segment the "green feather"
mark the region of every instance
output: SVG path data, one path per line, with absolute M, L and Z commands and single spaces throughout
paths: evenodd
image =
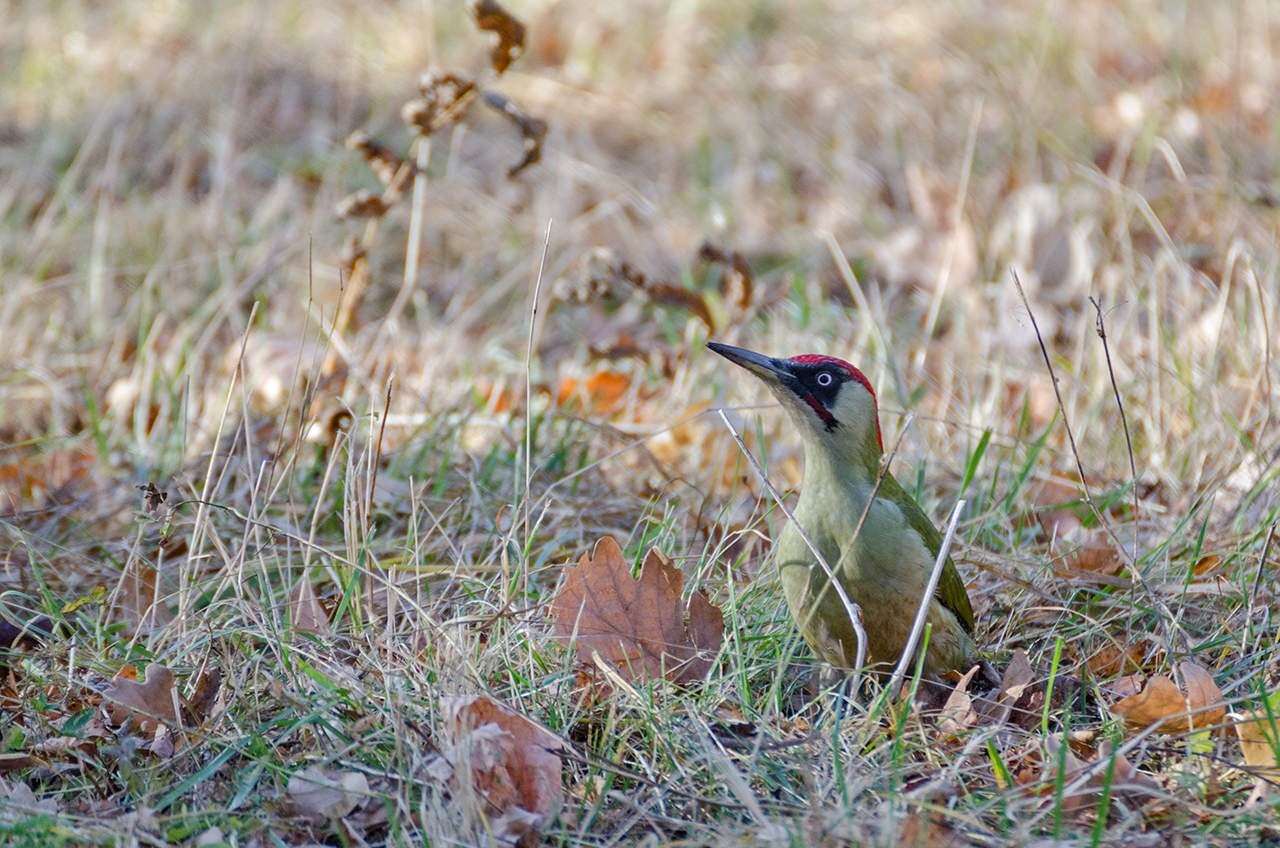
M 894 503 L 902 513 L 909 526 L 919 534 L 929 552 L 936 558 L 942 544 L 942 537 L 932 522 L 915 501 L 902 487 L 891 473 L 886 473 L 880 487 L 879 496 Z M 975 627 L 975 616 L 966 589 L 952 558 L 948 555 L 940 576 L 936 592 L 936 596 L 941 605 L 954 613 L 968 634 L 973 634 Z

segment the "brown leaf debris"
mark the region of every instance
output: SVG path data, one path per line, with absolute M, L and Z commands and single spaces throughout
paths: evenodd
M 490 53 L 490 63 L 496 73 L 501 74 L 524 53 L 526 38 L 526 27 L 494 0 L 477 0 L 471 5 L 477 28 L 494 34 L 498 37 Z
M 663 554 L 652 548 L 647 555 L 639 579 L 633 578 L 618 543 L 610 536 L 599 540 L 590 556 L 584 553 L 577 566 L 566 567 L 562 584 L 550 608 L 556 636 L 574 644 L 581 662 L 590 663 L 595 653 L 632 681 L 664 677 L 675 682 L 686 683 L 705 678 L 723 637 L 723 613 L 700 591 L 694 594 L 686 607 L 681 601 L 683 576 Z
M 483 799 L 495 833 L 500 839 L 532 843 L 538 830 L 555 816 L 563 803 L 561 740 L 534 722 L 486 696 L 447 698 L 442 703 L 451 750 L 449 756 L 455 782 L 461 774 L 470 773 L 470 788 Z
M 140 683 L 130 677 L 128 672 L 123 670 L 113 679 L 112 684 L 103 694 L 107 702 L 107 714 L 115 725 L 130 725 L 147 734 L 154 733 L 159 722 L 175 728 L 179 725 L 174 675 L 171 669 L 156 663 L 147 667 L 145 681 Z
M 1187 688 L 1185 693 L 1168 677 L 1161 675 L 1150 678 L 1141 692 L 1121 699 L 1111 706 L 1111 711 L 1125 720 L 1131 727 L 1140 728 L 1159 723 L 1161 732 L 1178 732 L 1197 727 L 1206 728 L 1222 720 L 1225 714 L 1222 693 L 1207 670 L 1191 661 L 1184 661 L 1178 666 Z

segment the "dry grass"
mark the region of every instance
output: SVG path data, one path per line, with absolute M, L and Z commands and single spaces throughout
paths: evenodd
M 107 681 L 126 663 L 173 667 L 184 696 L 209 666 L 225 677 L 213 714 L 166 758 L 120 732 L 5 773 L 55 806 L 0 801 L 0 829 L 12 843 L 41 846 L 180 842 L 217 827 L 229 844 L 474 844 L 486 839 L 483 815 L 434 776 L 443 696 L 487 691 L 571 741 L 564 810 L 544 835 L 555 844 L 927 843 L 923 822 L 942 822 L 962 844 L 1276 839 L 1270 795 L 1254 802 L 1232 732 L 1130 735 L 1127 756 L 1157 787 L 1070 811 L 1051 741 L 1073 731 L 1078 754 L 1121 733 L 1109 679 L 1085 668 L 1103 645 L 1129 647 L 1150 675 L 1193 657 L 1239 707 L 1276 686 L 1275 562 L 1261 563 L 1265 535 L 1280 515 L 1280 259 L 1274 150 L 1280 149 L 1280 17 L 1268 2 L 826 3 L 518 3 L 530 49 L 493 87 L 549 126 L 542 162 L 508 180 L 522 144 L 503 117 L 482 109 L 433 138 L 419 195 L 395 206 L 368 244 L 368 288 L 348 326 L 333 330 L 345 288 L 343 245 L 363 226 L 332 214 L 342 196 L 379 183 L 343 140 L 361 127 L 402 154 L 411 143 L 398 111 L 429 64 L 482 74 L 488 47 L 459 4 L 331 3 L 24 4 L 0 21 L 0 560 L 7 620 L 52 619 L 53 633 L 10 657 L 0 730 L 7 757 L 85 732 Z M 880 390 L 887 444 L 914 412 L 893 470 L 937 521 L 966 496 L 957 545 L 990 658 L 1000 666 L 1019 648 L 1058 695 L 1025 721 L 943 735 L 929 709 L 838 698 L 793 632 L 759 535 L 778 532 L 779 518 L 712 410 L 725 403 L 780 487 L 798 484 L 800 446 L 751 385 L 703 350 L 711 320 L 717 338 L 780 354 L 821 349 L 859 362 Z M 656 543 L 726 611 L 726 643 L 705 685 L 617 688 L 604 704 L 579 705 L 570 655 L 548 639 L 544 610 L 562 566 L 608 532 L 634 557 Z M 1090 510 L 1037 522 L 1036 509 L 1081 497 L 1048 372 L 1009 271 L 1018 268 L 1039 323 L 1094 500 L 1137 565 L 1108 580 L 1082 574 L 1071 548 L 1104 539 Z M 288 804 L 289 777 L 312 764 L 365 774 L 372 796 L 343 822 L 306 822 Z M 129 627 L 127 575 L 152 567 L 172 621 L 158 628 Z M 336 633 L 315 639 L 293 632 L 287 599 L 299 579 L 312 579 Z M 745 256 L 755 285 L 745 304 L 697 254 L 704 239 Z M 648 279 L 699 291 L 707 314 L 608 272 L 624 261 Z M 538 323 L 530 338 L 531 298 L 550 222 Z M 1097 332 L 1091 295 L 1104 308 L 1114 386 Z M 169 498 L 149 514 L 136 487 L 150 480 Z M 406 241 L 418 229 L 420 266 L 405 285 Z M 1138 480 L 1133 480 L 1116 394 L 1126 410 Z M 1206 577 L 1192 570 L 1209 553 L 1222 559 Z

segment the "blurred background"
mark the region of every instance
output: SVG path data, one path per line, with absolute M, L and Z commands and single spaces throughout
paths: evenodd
M 937 518 L 968 497 L 957 553 L 989 644 L 1024 647 L 1042 668 L 1060 635 L 1074 674 L 1101 644 L 1156 629 L 1123 592 L 1122 559 L 1081 503 L 1080 471 L 1153 584 L 1173 588 L 1181 621 L 1207 645 L 1233 644 L 1260 586 L 1252 555 L 1279 511 L 1280 183 L 1280 6 L 1268 0 L 1111 0 L 816 2 L 509 0 L 510 19 L 484 4 L 398 0 L 275 2 L 7 2 L 0 17 L 0 573 L 8 617 L 100 615 L 67 602 L 136 570 L 177 626 L 82 629 L 81 662 L 108 676 L 127 658 L 182 663 L 238 643 L 246 629 L 279 625 L 291 581 L 313 568 L 321 606 L 361 636 L 360 674 L 397 666 L 400 676 L 362 703 L 395 737 L 351 731 L 400 769 L 409 714 L 430 727 L 435 692 L 483 680 L 543 718 L 560 716 L 573 670 L 539 640 L 539 619 L 520 616 L 547 600 L 563 565 L 605 532 L 627 541 L 629 555 L 656 543 L 747 632 L 717 686 L 778 716 L 802 685 L 778 647 L 794 637 L 764 563 L 779 518 L 714 411 L 722 406 L 787 494 L 800 482 L 800 444 L 760 387 L 702 347 L 711 338 L 782 356 L 815 351 L 849 358 L 873 380 L 898 479 Z M 225 661 L 255 718 L 311 703 L 342 727 L 352 712 L 264 652 Z M 699 760 L 702 743 L 665 724 L 661 742 L 646 774 Z M 44 672 L 74 695 L 75 648 L 54 644 Z M 111 813 L 114 788 L 79 783 L 85 822 Z M 1270 656 L 1224 658 L 1220 676 L 1275 675 Z M 802 799 L 812 766 L 781 753 L 776 775 Z M 1220 566 L 1233 591 L 1187 596 L 1185 584 Z M 394 617 L 392 584 L 422 601 L 425 619 Z M 1170 657 L 1153 638 L 1125 643 L 1153 669 Z M 162 768 L 137 798 L 170 791 Z M 572 803 L 593 811 L 595 789 L 575 787 Z M 216 641 L 187 626 L 195 603 Z

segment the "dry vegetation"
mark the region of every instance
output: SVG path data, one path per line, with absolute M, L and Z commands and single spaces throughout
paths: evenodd
M 1265 0 L 1185 2 L 512 2 L 513 22 L 491 3 L 370 2 L 12 3 L 0 19 L 0 636 L 0 837 L 8 844 L 621 844 L 1156 844 L 1275 841 L 1277 630 L 1280 492 L 1279 8 Z M 714 411 L 723 406 L 784 493 L 799 484 L 799 444 L 752 384 L 701 347 L 711 336 L 773 353 L 832 352 L 860 364 L 879 389 L 895 473 L 938 522 L 965 497 L 956 550 L 1001 687 L 886 693 L 873 679 L 848 700 L 794 634 L 768 556 L 783 519 Z M 638 654 L 578 641 L 552 601 L 561 582 L 577 598 L 624 603 Z M 1045 357 L 1010 271 L 1017 268 L 1045 345 Z

